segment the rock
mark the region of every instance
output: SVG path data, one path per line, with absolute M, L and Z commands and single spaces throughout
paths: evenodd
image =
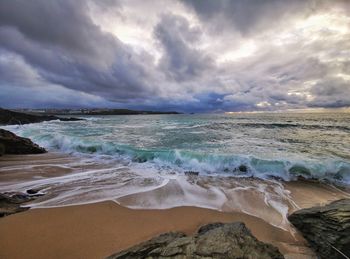
M 195 171 L 186 171 L 183 173 L 187 176 L 198 176 L 199 174 L 199 172 Z
M 248 170 L 247 166 L 245 165 L 240 165 L 238 168 L 240 172 L 242 172 L 246 173 Z
M 29 189 L 25 191 L 27 192 L 26 193 L 30 195 L 35 194 L 39 191 L 33 189 Z
M 315 207 L 300 210 L 295 212 L 288 217 L 290 221 L 303 235 L 321 258 L 343 258 L 347 258 L 340 254 L 344 254 L 350 258 L 350 199 L 343 199 L 331 203 L 325 206 Z
M 32 142 L 30 139 L 26 138 L 20 137 L 9 131 L 2 129 L 0 129 L 0 143 L 4 148 L 4 154 L 34 154 L 45 153 L 46 151 L 45 149 Z
M 29 195 L 19 193 L 10 195 L 5 193 L 0 193 L 0 217 L 3 217 L 12 214 L 28 210 L 30 208 L 28 207 L 21 207 L 20 205 L 24 203 L 34 199 L 34 198 L 29 196 Z
M 240 167 L 236 167 L 231 171 L 236 175 L 247 175 L 248 169 L 248 167 L 247 166 L 242 164 L 243 165 L 238 166 Z
M 52 116 L 50 117 L 55 117 L 55 121 L 57 119 L 61 121 L 81 121 L 85 119 L 83 119 L 71 117 L 62 117 Z
M 155 158 L 154 155 L 155 154 L 149 153 L 142 153 L 144 154 L 139 154 L 134 156 L 132 159 L 133 162 L 141 163 L 145 163 L 145 162 L 153 160 Z
M 26 193 L 30 195 L 31 197 L 34 196 L 41 196 L 45 194 L 39 193 L 40 190 L 36 189 L 29 189 L 25 191 L 27 192 Z
M 196 259 L 203 258 L 210 259 L 251 258 L 277 258 L 284 258 L 282 254 L 274 246 L 258 241 L 250 232 L 242 222 L 235 222 L 233 223 L 217 223 L 205 225 L 199 229 L 196 235 L 192 236 L 187 236 L 182 233 L 175 233 L 171 232 L 163 234 L 150 240 L 108 257 L 108 259 L 121 259 L 162 258 L 173 258 L 180 259 L 191 258 Z
M 0 143 L 0 156 L 4 155 L 5 153 L 5 146 L 4 145 Z
M 0 125 L 13 125 L 20 124 L 36 123 L 46 121 L 56 120 L 67 121 L 75 121 L 82 120 L 84 119 L 74 118 L 59 117 L 51 115 L 37 115 L 18 112 L 16 112 L 0 108 Z
M 139 163 L 143 163 L 147 162 L 147 158 L 142 156 L 136 156 L 134 157 L 133 157 L 132 161 L 135 162 Z

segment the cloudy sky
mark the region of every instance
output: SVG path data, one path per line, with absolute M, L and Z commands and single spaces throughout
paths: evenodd
M 214 0 L 46 0 L 0 0 L 0 106 L 10 108 L 33 108 L 54 107 L 58 108 L 99 107 L 168 110 L 196 112 L 243 111 L 350 107 L 350 1 L 346 0 Z

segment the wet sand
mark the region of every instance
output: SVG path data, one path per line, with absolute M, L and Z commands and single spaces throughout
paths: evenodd
M 350 198 L 350 190 L 348 189 L 340 188 L 335 186 L 322 183 L 316 181 L 312 181 L 298 180 L 300 181 L 288 182 L 284 183 L 285 188 L 290 191 L 291 196 L 296 205 L 301 209 L 303 208 L 307 208 L 315 206 L 322 206 L 331 202 L 337 200 L 344 198 Z M 296 210 L 294 208 L 290 213 Z
M 243 221 L 259 240 L 271 243 L 279 247 L 280 251 L 285 254 L 293 252 L 310 255 L 310 251 L 304 247 L 304 241 L 298 237 L 294 238 L 289 233 L 270 225 L 261 219 L 241 213 L 224 213 L 212 210 L 192 207 L 181 207 L 163 210 L 136 210 L 125 208 L 111 201 L 93 204 L 41 209 L 34 209 L 0 219 L 0 258 L 8 259 L 25 258 L 102 258 L 164 232 L 171 231 L 180 231 L 191 234 L 204 224 L 212 222 L 224 222 Z M 300 258 L 300 254 L 294 258 Z

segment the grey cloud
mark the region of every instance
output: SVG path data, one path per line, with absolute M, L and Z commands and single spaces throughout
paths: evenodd
M 88 107 L 93 107 L 102 105 L 106 106 L 108 102 L 102 98 L 82 93 L 78 91 L 70 90 L 66 88 L 47 81 L 43 78 L 28 64 L 18 55 L 0 52 L 0 98 L 2 106 L 10 106 L 15 108 L 32 107 L 79 107 L 83 106 Z
M 75 54 L 102 56 L 105 59 L 109 53 L 104 54 L 104 50 L 112 51 L 116 46 L 116 39 L 109 35 L 102 32 L 98 26 L 92 23 L 91 19 L 87 16 L 88 10 L 87 2 L 82 0 L 72 1 L 65 0 L 59 1 L 51 1 L 35 0 L 31 1 L 13 0 L 5 0 L 0 2 L 0 25 L 13 27 L 19 31 L 27 38 L 44 45 L 54 46 L 62 49 L 70 51 Z M 103 43 L 103 48 L 97 46 L 98 43 Z
M 333 6 L 324 1 L 315 0 L 305 1 L 298 0 L 284 1 L 270 0 L 266 1 L 240 0 L 235 1 L 223 0 L 218 1 L 192 0 L 179 2 L 169 1 L 170 8 L 163 12 L 157 1 L 149 1 L 79 0 L 75 1 L 63 0 L 53 2 L 44 0 L 2 0 L 0 5 L 0 100 L 3 104 L 8 97 L 16 98 L 16 93 L 22 91 L 22 95 L 16 99 L 17 104 L 34 105 L 69 106 L 69 103 L 85 106 L 116 106 L 191 111 L 270 110 L 284 108 L 327 107 L 349 106 L 350 91 L 346 77 L 350 75 L 349 37 L 350 25 L 342 33 L 321 27 L 312 39 L 301 29 L 294 30 L 292 21 L 301 21 L 314 14 L 339 14 L 333 10 L 350 10 L 348 1 L 335 0 Z M 234 52 L 252 41 L 257 47 L 253 54 L 230 60 L 230 52 Z M 144 14 L 142 8 L 152 9 L 152 5 L 157 5 L 156 17 L 150 17 L 147 21 L 147 29 L 142 28 L 139 17 Z M 278 46 L 272 41 L 279 37 L 279 32 L 288 32 L 289 27 L 293 30 L 287 36 L 292 38 Z M 116 21 L 123 23 L 123 18 L 131 28 L 119 26 L 117 32 L 113 32 L 113 15 L 121 16 Z M 109 30 L 98 24 L 95 16 L 102 16 L 104 24 L 111 24 Z M 122 41 L 123 33 L 132 40 L 127 44 Z M 150 42 L 143 44 L 134 41 L 143 37 Z M 218 58 L 227 56 L 227 61 L 223 62 Z M 134 4 L 140 4 L 138 10 L 132 8 Z M 149 53 L 149 46 L 155 49 Z M 48 101 L 44 103 L 45 95 Z
M 179 16 L 170 14 L 164 15 L 156 27 L 154 33 L 164 50 L 164 53 L 158 67 L 171 77 L 178 81 L 192 79 L 200 76 L 213 66 L 213 61 L 209 55 L 200 51 L 196 46 L 202 33 L 199 27 L 191 27 L 186 18 Z
M 152 88 L 147 82 L 150 76 L 149 69 L 144 62 L 148 63 L 152 60 L 143 60 L 150 57 L 144 54 L 136 54 L 127 46 L 123 44 L 115 37 L 102 31 L 97 25 L 93 24 L 87 13 L 87 7 L 84 1 L 62 1 L 52 2 L 43 0 L 27 1 L 6 1 L 1 1 L 0 10 L 0 42 L 1 46 L 11 52 L 19 54 L 30 64 L 37 69 L 39 74 L 48 81 L 55 84 L 59 84 L 71 89 L 99 95 L 114 101 L 124 101 L 129 98 L 134 99 L 143 98 L 153 92 Z
M 350 106 L 350 80 L 346 81 L 341 78 L 328 78 L 328 79 L 318 83 L 312 87 L 311 91 L 310 91 L 314 98 L 310 103 L 310 106 L 317 107 L 326 107 L 333 108 Z
M 182 0 L 185 4 L 193 8 L 203 22 L 207 22 L 216 31 L 221 31 L 224 29 L 231 29 L 233 28 L 243 34 L 249 34 L 260 30 L 278 26 L 278 23 L 284 23 L 284 19 L 294 17 L 299 14 L 306 15 L 313 11 L 318 1 L 314 0 L 309 1 L 295 0 L 282 1 L 278 0 L 234 0 L 236 1 L 226 0 L 215 1 L 207 0 Z

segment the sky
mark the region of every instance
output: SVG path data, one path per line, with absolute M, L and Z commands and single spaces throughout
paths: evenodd
M 297 109 L 342 108 L 350 106 L 350 1 L 344 0 L 174 0 L 0 0 L 0 107 L 7 108 L 123 108 L 189 112 L 271 111 Z

